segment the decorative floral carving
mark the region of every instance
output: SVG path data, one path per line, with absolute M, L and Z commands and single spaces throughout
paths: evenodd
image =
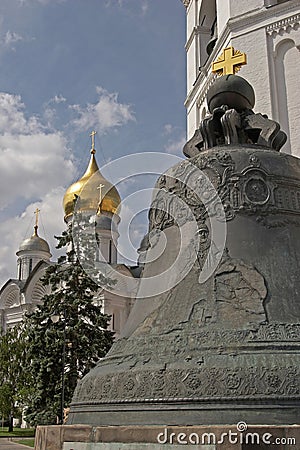
M 267 383 L 267 392 L 270 393 L 276 393 L 279 391 L 282 384 L 282 381 L 278 375 L 278 373 L 276 372 L 271 372 L 266 375 L 265 379 Z
M 101 385 L 101 389 L 104 396 L 109 396 L 112 389 L 112 384 L 110 380 L 105 379 Z
M 203 381 L 198 373 L 193 373 L 188 375 L 185 382 L 186 386 L 187 392 L 190 393 L 198 392 L 200 396 L 201 390 L 202 392 Z
M 158 179 L 157 186 L 163 186 L 154 199 L 149 213 L 150 231 L 155 228 L 161 230 L 177 223 L 180 227 L 187 221 L 195 220 L 199 223 L 203 223 L 208 216 L 222 219 L 220 212 L 220 199 L 224 207 L 226 220 L 232 220 L 237 214 L 252 215 L 257 215 L 257 221 L 268 227 L 282 226 L 288 223 L 300 224 L 300 183 L 293 179 L 271 175 L 263 167 L 259 155 L 259 151 L 254 152 L 249 149 L 249 163 L 240 172 L 236 172 L 235 153 L 224 151 L 219 150 L 200 153 L 189 161 L 183 161 Z
M 237 390 L 241 383 L 241 379 L 237 372 L 232 371 L 228 373 L 225 379 L 226 385 L 226 387 L 230 390 Z
M 112 376 L 112 382 L 119 387 L 108 395 L 102 391 L 90 390 L 88 383 L 83 383 L 80 401 L 91 401 L 101 403 L 107 401 L 119 402 L 125 400 L 141 400 L 162 399 L 162 401 L 169 399 L 182 398 L 201 399 L 202 395 L 212 400 L 228 396 L 237 398 L 245 398 L 252 399 L 264 397 L 276 398 L 276 396 L 292 396 L 296 398 L 300 392 L 300 367 L 293 366 L 283 367 L 275 366 L 271 369 L 266 367 L 243 367 L 233 369 L 215 368 L 200 368 L 196 370 L 176 369 L 153 372 L 135 371 L 133 376 L 128 381 L 128 373 L 122 373 Z M 96 381 L 102 385 L 106 383 L 106 376 L 102 376 Z M 77 403 L 79 399 L 78 395 L 73 398 L 73 404 Z M 117 394 L 114 399 L 113 393 Z
M 132 377 L 128 377 L 128 378 L 125 382 L 124 387 L 125 391 L 130 392 L 134 390 L 136 385 L 136 382 L 134 378 Z

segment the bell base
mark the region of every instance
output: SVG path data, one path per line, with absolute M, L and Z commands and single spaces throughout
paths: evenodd
M 266 449 L 274 444 L 278 450 L 296 449 L 300 440 L 300 425 L 286 425 L 279 426 L 273 425 L 249 425 L 245 423 L 233 423 L 225 425 L 197 426 L 169 426 L 165 425 L 157 426 L 108 426 L 94 427 L 86 425 L 42 426 L 37 427 L 35 446 L 35 450 L 147 450 L 159 450 L 163 448 L 167 450 L 180 449 L 184 444 L 186 448 L 205 450 L 241 450 Z
M 294 400 L 278 399 L 266 400 L 263 404 L 261 399 L 258 401 L 239 401 L 226 399 L 214 403 L 194 400 L 188 401 L 181 399 L 170 401 L 150 401 L 141 403 L 137 402 L 111 403 L 92 405 L 85 404 L 79 405 L 74 405 L 68 419 L 68 424 L 78 423 L 96 426 L 100 424 L 105 425 L 123 426 L 128 425 L 159 425 L 163 424 L 174 425 L 221 425 L 243 421 L 250 423 L 262 423 L 268 425 L 280 425 L 284 424 L 289 425 L 300 423 L 300 400 Z

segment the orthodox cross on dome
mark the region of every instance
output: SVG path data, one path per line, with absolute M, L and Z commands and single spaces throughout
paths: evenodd
M 35 226 L 38 226 L 38 221 L 39 217 L 40 209 L 36 208 L 35 212 L 34 213 L 36 217 L 35 220 Z
M 34 213 L 36 217 L 35 218 L 35 225 L 34 227 L 35 233 L 33 234 L 37 235 L 38 225 L 38 221 L 39 217 L 40 209 L 36 208 L 35 212 Z
M 96 150 L 95 149 L 95 136 L 97 133 L 97 132 L 93 130 L 90 135 L 92 143 L 90 144 L 92 144 L 91 147 L 91 153 L 94 154 L 95 154 Z
M 104 184 L 100 184 L 97 188 L 99 191 L 99 203 L 101 203 L 102 199 L 102 189 L 105 185 Z
M 234 47 L 228 47 L 223 50 L 222 54 L 218 57 L 216 61 L 212 63 L 212 72 L 220 75 L 224 75 L 235 74 L 240 70 L 243 65 L 247 64 L 247 56 L 245 53 L 241 53 L 239 50 L 235 50 Z
M 97 213 L 98 215 L 101 211 L 102 194 L 102 189 L 105 185 L 104 184 L 100 184 L 97 188 L 99 191 L 99 200 Z

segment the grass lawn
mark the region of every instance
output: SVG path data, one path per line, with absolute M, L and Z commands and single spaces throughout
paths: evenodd
M 29 429 L 14 428 L 14 431 L 11 433 L 8 432 L 8 428 L 6 427 L 2 428 L 0 428 L 0 436 L 5 437 L 15 437 L 22 436 L 34 437 L 35 433 L 35 428 Z
M 22 444 L 32 448 L 34 448 L 34 439 L 25 439 L 23 440 L 15 440 L 13 441 L 19 444 Z

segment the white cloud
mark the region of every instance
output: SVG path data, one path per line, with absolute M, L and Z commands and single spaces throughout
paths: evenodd
M 14 136 L 10 134 L 6 134 L 0 137 L 0 185 L 1 195 L 0 210 L 20 199 L 24 199 L 28 201 L 44 196 L 48 191 L 72 180 L 75 172 L 73 162 L 68 158 L 69 154 L 63 137 L 60 133 L 52 134 L 37 133 L 30 135 L 22 135 Z
M 16 51 L 16 44 L 28 42 L 31 42 L 36 39 L 33 37 L 25 36 L 25 37 L 21 35 L 17 32 L 15 31 L 7 30 L 6 32 L 3 30 L 4 26 L 2 18 L 0 18 L 0 50 L 1 54 L 4 51 Z
M 172 133 L 174 129 L 173 125 L 169 124 L 165 124 L 163 130 L 164 134 L 167 135 L 168 135 Z
M 15 133 L 28 134 L 40 132 L 43 128 L 42 124 L 41 124 L 36 116 L 32 116 L 28 118 L 25 117 L 24 111 L 25 105 L 23 104 L 19 95 L 15 95 L 3 92 L 0 92 L 0 133 Z
M 26 108 L 20 96 L 7 93 L 0 91 L 0 188 L 1 192 L 0 211 L 2 221 L 0 225 L 0 286 L 9 278 L 14 277 L 16 273 L 16 257 L 15 253 L 23 239 L 31 234 L 32 226 L 26 236 L 26 230 L 36 207 L 41 209 L 47 236 L 40 227 L 40 236 L 48 240 L 55 258 L 58 254 L 55 250 L 56 241 L 52 235 L 61 233 L 64 228 L 62 203 L 65 187 L 73 181 L 76 171 L 63 133 L 55 129 L 51 124 L 53 120 L 57 105 L 68 103 L 63 95 L 57 94 L 44 105 L 44 113 L 43 117 L 27 114 Z M 109 92 L 98 86 L 97 91 L 98 97 L 97 102 L 83 107 L 79 105 L 71 107 L 78 116 L 70 123 L 83 130 L 95 127 L 101 132 L 114 129 L 135 119 L 130 105 L 119 103 L 118 94 Z
M 62 3 L 68 0 L 18 0 L 19 2 L 22 6 L 25 5 L 32 3 L 39 3 L 43 5 L 45 5 L 51 3 L 57 2 L 58 3 Z
M 87 130 L 95 127 L 98 131 L 103 133 L 111 129 L 118 127 L 135 120 L 131 105 L 119 103 L 117 93 L 110 93 L 103 88 L 98 86 L 96 90 L 99 97 L 97 103 L 91 104 L 90 102 L 86 107 L 82 107 L 79 105 L 71 105 L 70 108 L 72 108 L 78 116 L 72 123 L 81 130 Z
M 54 260 L 63 252 L 55 249 L 57 242 L 53 235 L 60 235 L 65 227 L 63 220 L 62 199 L 64 192 L 64 188 L 55 188 L 45 194 L 41 201 L 32 203 L 18 216 L 8 218 L 0 223 L 1 246 L 0 247 L 0 286 L 7 281 L 7 279 L 16 277 L 17 268 L 16 261 L 16 253 L 21 242 L 32 234 L 34 221 L 34 212 L 37 207 L 41 210 L 41 217 L 39 229 L 39 236 L 47 240 Z
M 67 148 L 65 139 L 61 132 L 48 132 L 37 116 L 25 117 L 25 106 L 22 102 L 20 96 L 0 92 L 0 188 L 1 192 L 0 209 L 2 220 L 0 227 L 0 282 L 4 282 L 7 278 L 15 275 L 15 253 L 20 243 L 25 237 L 25 229 L 28 225 L 28 218 L 37 206 L 42 210 L 47 234 L 53 243 L 52 234 L 62 232 L 63 226 L 62 196 L 65 190 L 63 186 L 72 182 L 75 174 L 75 168 Z M 19 210 L 23 204 L 23 213 L 16 216 L 13 209 Z
M 149 5 L 147 1 L 145 0 L 144 0 L 141 5 L 141 11 L 142 15 L 145 15 L 147 12 L 149 8 Z
M 182 136 L 182 137 L 178 139 L 173 141 L 170 141 L 164 146 L 166 153 L 175 154 L 179 156 L 182 156 L 182 151 L 184 146 L 186 142 L 186 140 L 185 136 Z
M 105 6 L 108 7 L 115 5 L 117 5 L 121 7 L 123 6 L 124 0 L 106 0 L 105 2 Z
M 148 0 L 136 0 L 134 3 L 133 0 L 106 0 L 105 3 L 106 7 L 119 6 L 117 7 L 124 8 L 130 8 L 132 12 L 132 10 L 136 11 L 142 16 L 144 16 L 147 12 L 149 8 L 149 4 Z
M 55 95 L 54 97 L 50 99 L 48 103 L 53 103 L 57 104 L 66 102 L 68 100 L 65 97 L 60 94 L 59 95 Z
M 67 100 L 63 95 L 59 94 L 60 95 L 56 95 L 46 102 L 43 106 L 44 109 L 43 114 L 43 118 L 44 120 L 47 124 L 47 128 L 52 130 L 56 129 L 55 128 L 54 124 L 57 118 L 57 106 L 62 104 L 66 104 Z
M 3 41 L 6 46 L 10 46 L 15 43 L 19 41 L 23 41 L 24 39 L 22 36 L 15 32 L 8 30 L 5 35 Z
M 46 123 L 47 123 L 47 127 L 50 129 L 54 129 L 53 124 L 57 116 L 57 112 L 55 108 L 52 108 L 48 106 L 46 106 L 43 113 L 43 117 Z
M 24 113 L 24 105 L 19 96 L 1 92 L 0 97 L 0 187 L 2 193 L 0 205 L 1 210 L 21 198 L 28 200 L 44 195 L 50 190 L 61 185 L 62 180 L 67 183 L 74 176 L 75 170 L 69 155 L 63 135 L 59 132 L 47 132 L 37 116 L 26 117 Z

